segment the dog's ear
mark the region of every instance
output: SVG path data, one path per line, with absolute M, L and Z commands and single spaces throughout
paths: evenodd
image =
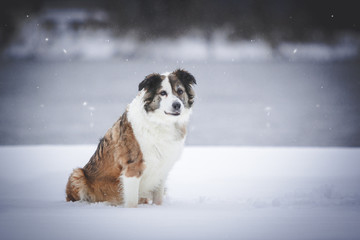
M 140 92 L 143 89 L 151 89 L 156 88 L 158 84 L 162 81 L 160 74 L 154 73 L 153 74 L 147 75 L 143 81 L 139 84 L 138 89 Z
M 186 71 L 182 69 L 178 69 L 173 72 L 173 73 L 182 83 L 184 86 L 189 98 L 188 101 L 188 103 L 190 107 L 193 105 L 195 96 L 195 93 L 192 87 L 193 85 L 197 84 L 195 79 L 193 75 Z
M 186 71 L 182 69 L 178 69 L 174 71 L 173 74 L 175 74 L 178 79 L 186 86 L 190 86 L 196 84 L 197 84 L 195 79 L 193 75 Z

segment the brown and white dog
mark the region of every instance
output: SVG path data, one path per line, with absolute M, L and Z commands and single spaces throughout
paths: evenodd
M 82 168 L 74 169 L 69 178 L 66 188 L 67 201 L 107 202 L 113 205 L 123 204 L 127 207 L 137 207 L 138 203 L 147 203 L 149 199 L 154 203 L 160 205 L 163 200 L 165 182 L 169 172 L 180 156 L 183 148 L 186 135 L 187 124 L 191 113 L 195 95 L 192 87 L 196 82 L 195 78 L 185 70 L 179 69 L 171 73 L 159 74 L 149 74 L 139 85 L 139 93 L 128 106 L 126 111 L 114 125 L 106 133 L 98 145 L 97 149 L 87 164 Z

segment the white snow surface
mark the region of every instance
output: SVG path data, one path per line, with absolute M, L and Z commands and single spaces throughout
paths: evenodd
M 175 166 L 168 179 L 165 202 L 162 206 L 148 205 L 140 205 L 137 209 L 109 206 L 103 203 L 91 204 L 81 202 L 69 203 L 65 201 L 65 185 L 72 168 L 84 166 L 97 147 L 93 145 L 50 146 L 0 146 L 0 239 L 105 239 L 109 237 L 119 239 L 300 239 L 360 239 L 360 148 L 278 148 L 238 147 L 186 147 L 180 160 Z

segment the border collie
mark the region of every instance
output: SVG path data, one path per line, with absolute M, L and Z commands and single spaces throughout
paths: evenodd
M 170 171 L 174 164 L 179 158 L 183 148 L 187 132 L 187 126 L 192 110 L 195 94 L 192 86 L 196 84 L 194 76 L 181 68 L 171 73 L 158 74 L 154 73 L 147 76 L 139 85 L 139 93 L 128 106 L 125 112 L 115 124 L 106 132 L 105 136 L 101 139 L 95 152 L 87 164 L 82 168 L 75 168 L 69 177 L 66 189 L 66 201 L 108 202 L 113 205 L 124 204 L 125 207 L 136 207 L 140 203 L 153 203 L 158 205 L 162 204 L 164 193 L 165 182 Z

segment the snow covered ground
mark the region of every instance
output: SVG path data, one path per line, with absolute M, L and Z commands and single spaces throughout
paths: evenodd
M 181 159 L 175 166 L 169 177 L 166 201 L 164 206 L 142 205 L 137 209 L 128 209 L 100 204 L 66 203 L 64 190 L 67 178 L 73 168 L 85 164 L 95 149 L 96 145 L 40 146 L 16 146 L 0 147 L 0 239 L 11 239 L 104 239 L 108 238 L 125 239 L 273 239 L 277 240 L 284 239 L 360 239 L 360 233 L 360 148 L 268 148 L 226 147 L 187 147 Z

